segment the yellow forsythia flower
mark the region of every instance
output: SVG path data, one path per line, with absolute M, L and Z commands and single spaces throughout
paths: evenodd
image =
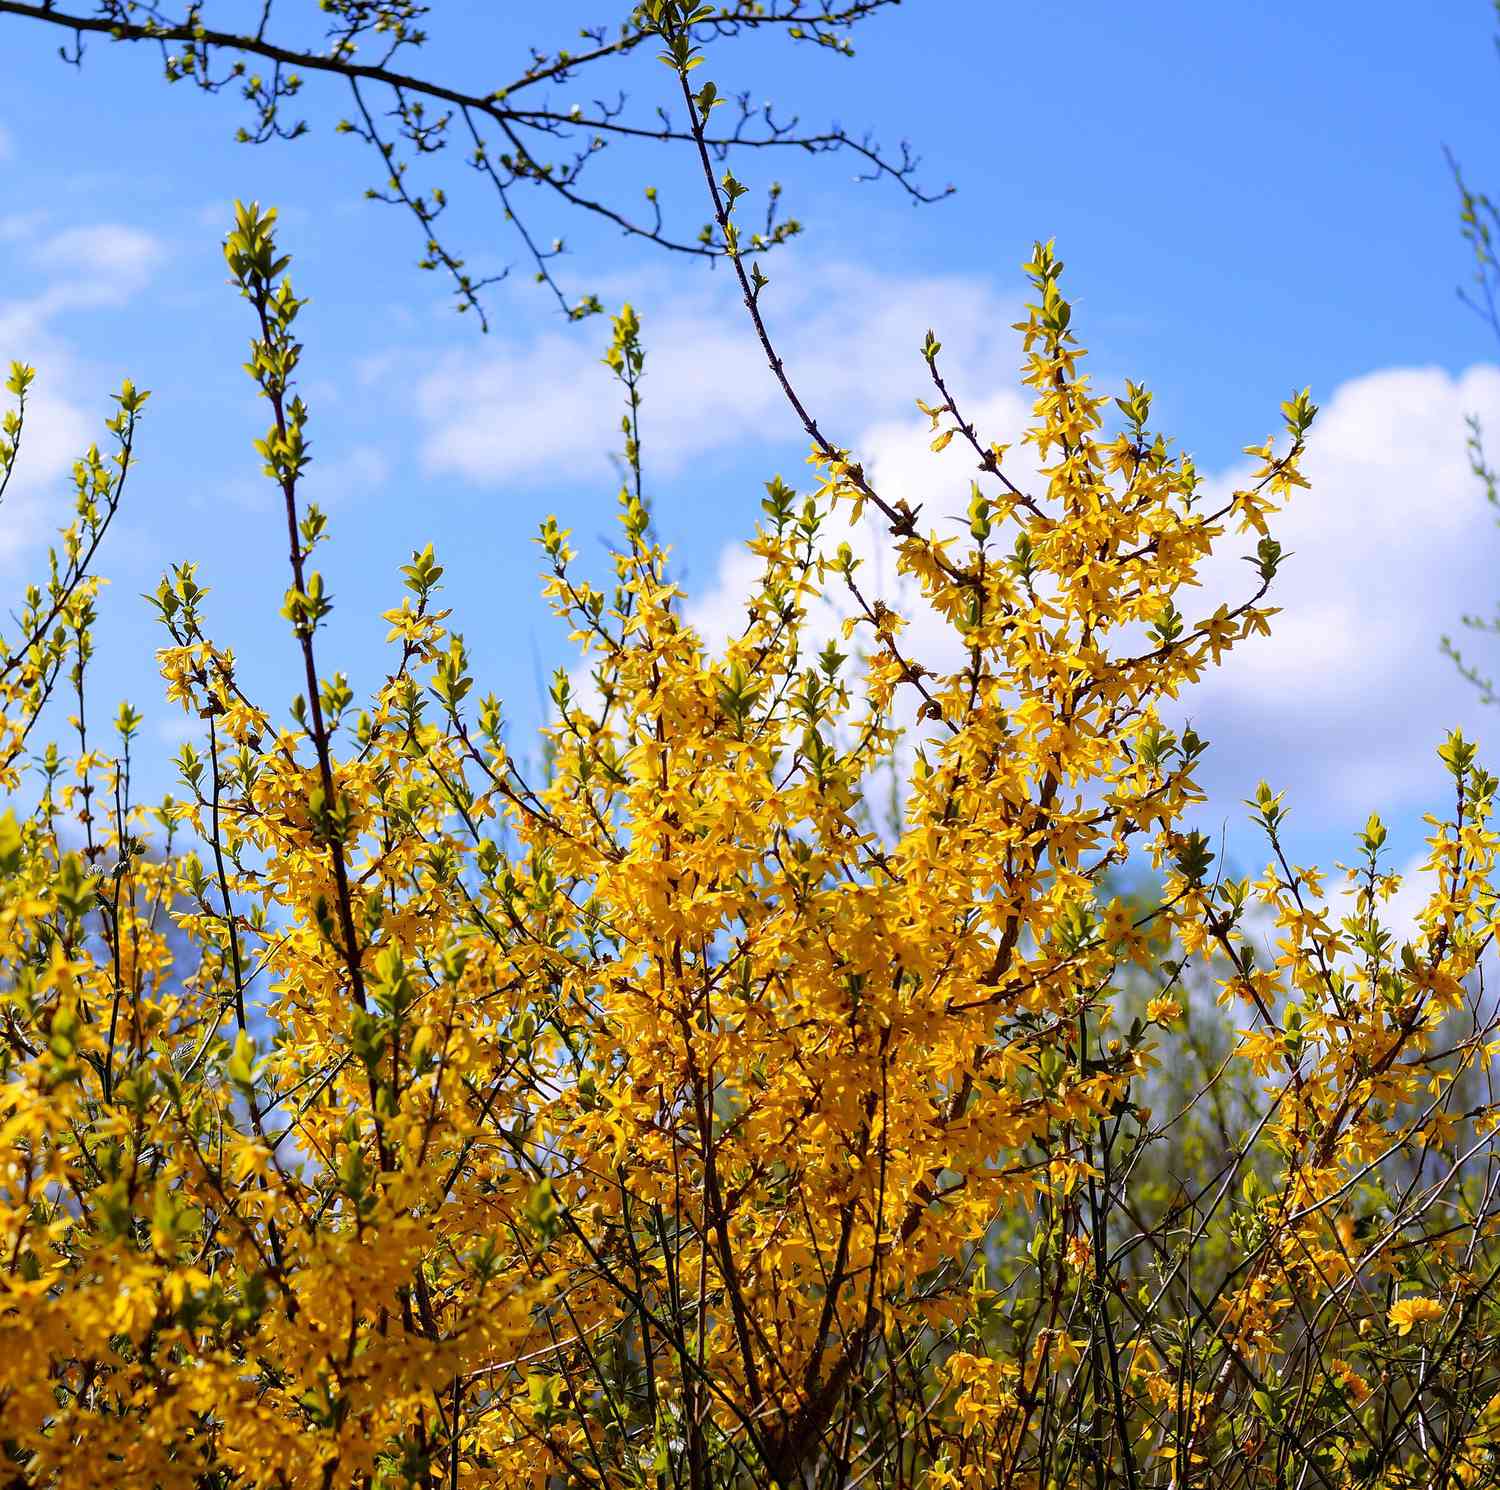
M 1398 1335 L 1405 1336 L 1419 1323 L 1441 1318 L 1445 1312 L 1445 1305 L 1431 1298 L 1418 1297 L 1399 1301 L 1392 1306 L 1388 1314 L 1389 1321 L 1395 1328 Z

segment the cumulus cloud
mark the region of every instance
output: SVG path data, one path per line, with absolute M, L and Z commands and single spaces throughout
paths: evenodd
M 1435 368 L 1389 369 L 1352 380 L 1333 391 L 1315 427 L 1305 467 L 1313 489 L 1298 494 L 1273 529 L 1290 552 L 1269 599 L 1281 607 L 1270 639 L 1251 638 L 1183 699 L 1183 710 L 1214 746 L 1200 775 L 1215 813 L 1229 816 L 1232 839 L 1252 861 L 1263 846 L 1234 826 L 1244 815 L 1240 804 L 1263 776 L 1286 792 L 1304 828 L 1353 832 L 1372 808 L 1406 820 L 1410 840 L 1421 811 L 1446 804 L 1447 786 L 1434 748 L 1452 726 L 1500 744 L 1492 719 L 1437 647 L 1465 612 L 1493 613 L 1500 598 L 1495 561 L 1500 539 L 1465 455 L 1465 416 L 1472 413 L 1500 431 L 1500 369 L 1480 365 L 1457 377 Z M 934 457 L 925 420 L 875 422 L 854 441 L 883 493 L 925 503 L 924 520 L 963 512 L 973 465 L 957 441 Z M 757 574 L 756 562 L 738 545 L 722 554 L 715 583 L 694 601 L 692 614 L 709 637 L 720 638 L 741 619 L 742 598 Z M 1243 599 L 1253 579 L 1239 557 L 1253 549 L 1255 535 L 1228 535 L 1197 589 L 1179 602 L 1191 620 L 1210 613 L 1220 599 Z M 878 590 L 911 617 L 914 655 L 941 640 L 910 596 L 890 587 L 889 541 L 874 523 L 850 536 Z M 1014 440 L 1027 421 L 1027 403 L 1004 392 L 974 407 L 973 417 L 987 439 Z M 1210 497 L 1245 482 L 1248 466 L 1211 477 Z M 1024 487 L 1034 477 L 1021 451 L 1012 451 L 1013 473 Z M 1500 642 L 1488 660 L 1500 672 Z M 1484 757 L 1500 768 L 1500 748 Z
M 1455 724 L 1484 741 L 1491 718 L 1437 647 L 1467 612 L 1492 614 L 1500 600 L 1500 539 L 1466 460 L 1464 417 L 1477 413 L 1500 441 L 1500 368 L 1481 365 L 1456 376 L 1436 367 L 1380 369 L 1325 393 L 1305 466 L 1313 490 L 1299 493 L 1274 529 L 1290 555 L 1273 590 L 1273 637 L 1245 643 L 1184 702 L 1213 747 L 1202 777 L 1216 808 L 1239 820 L 1241 801 L 1264 775 L 1323 828 L 1353 831 L 1371 808 L 1408 816 L 1406 842 L 1414 838 L 1420 812 L 1445 799 L 1435 746 Z M 939 331 L 955 389 L 1015 390 L 1017 301 L 983 280 L 905 278 L 847 266 L 801 267 L 782 264 L 767 301 L 779 350 L 829 434 L 859 451 L 883 492 L 923 506 L 923 523 L 963 513 L 974 462 L 958 442 L 934 457 L 926 424 L 910 410 L 924 379 L 916 350 L 927 324 Z M 426 466 L 478 484 L 495 486 L 600 474 L 618 440 L 619 403 L 596 344 L 574 330 L 465 349 L 441 360 L 416 389 Z M 704 452 L 779 443 L 796 435 L 781 395 L 751 341 L 727 279 L 683 283 L 658 276 L 635 298 L 645 320 L 649 377 L 644 432 L 652 470 L 665 475 Z M 694 596 L 690 613 L 706 636 L 718 642 L 743 623 L 743 600 L 759 568 L 737 544 L 722 552 L 713 581 Z M 1231 535 L 1183 607 L 1194 620 L 1224 598 L 1245 596 L 1254 537 Z M 1029 399 L 1003 390 L 965 409 L 988 440 L 1014 441 L 1026 422 Z M 848 536 L 874 588 L 898 608 L 911 598 L 891 589 L 889 538 L 873 523 Z M 1224 493 L 1246 478 L 1247 466 L 1211 476 L 1210 488 Z M 1032 474 L 1021 448 L 1007 456 L 1023 486 Z M 837 622 L 833 609 L 813 619 L 819 630 Z
M 162 244 L 151 234 L 126 225 L 106 223 L 69 227 L 49 234 L 43 214 L 25 213 L 0 218 L 0 244 L 15 248 L 19 262 L 41 283 L 35 290 L 11 300 L 0 300 L 0 346 L 7 355 L 35 355 L 29 346 L 54 336 L 53 320 L 62 313 L 122 304 L 144 287 L 164 255 Z
M 21 457 L 6 497 L 5 521 L 0 526 L 0 561 L 8 561 L 55 525 L 59 509 L 47 495 L 97 433 L 96 421 L 84 409 L 74 347 L 55 323 L 65 313 L 121 304 L 144 287 L 163 256 L 160 241 L 140 229 L 113 223 L 78 225 L 51 231 L 43 214 L 25 213 L 0 218 L 0 242 L 36 283 L 26 294 L 0 301 L 0 363 L 23 359 L 37 365 L 38 377 L 29 396 Z
M 0 244 L 10 244 L 34 237 L 44 229 L 48 216 L 43 210 L 30 210 L 22 212 L 0 214 Z
M 309 467 L 306 488 L 308 497 L 326 506 L 334 506 L 357 500 L 386 483 L 390 474 L 390 461 L 383 451 L 371 445 L 357 445 L 329 459 Z
M 1500 597 L 1494 561 L 1500 541 L 1465 453 L 1465 416 L 1474 412 L 1492 428 L 1500 428 L 1500 369 L 1480 365 L 1456 377 L 1436 368 L 1387 369 L 1350 381 L 1329 397 L 1311 436 L 1305 470 L 1312 489 L 1298 495 L 1273 529 L 1291 555 L 1280 572 L 1270 599 L 1282 607 L 1271 636 L 1240 648 L 1196 692 L 1193 706 L 1203 731 L 1215 744 L 1210 781 L 1237 800 L 1263 775 L 1301 801 L 1351 827 L 1366 812 L 1441 803 L 1443 773 L 1433 750 L 1451 727 L 1496 740 L 1491 718 L 1438 649 L 1441 634 L 1458 631 L 1464 612 L 1492 613 Z M 1232 557 L 1252 546 L 1241 537 L 1205 577 L 1205 604 L 1249 572 Z M 1226 473 L 1214 484 L 1223 491 L 1245 478 L 1242 471 Z
M 990 378 L 1013 363 L 1017 303 L 972 279 L 894 277 L 846 264 L 802 269 L 789 260 L 777 267 L 765 301 L 784 357 L 807 401 L 833 432 L 853 430 L 907 408 L 924 383 L 918 349 L 928 323 L 941 329 L 946 360 L 957 378 Z M 609 453 L 618 447 L 619 400 L 610 375 L 600 363 L 598 339 L 572 329 L 449 353 L 417 386 L 417 408 L 426 428 L 422 452 L 428 469 L 490 485 L 597 475 L 609 469 Z M 633 299 L 642 314 L 648 358 L 643 440 L 653 471 L 667 476 L 699 454 L 789 436 L 794 430 L 784 400 L 755 343 L 728 277 L 695 277 L 686 287 L 657 273 L 637 287 Z
M 1411 855 L 1403 863 L 1383 866 L 1395 869 L 1401 881 L 1395 895 L 1377 907 L 1376 917 L 1378 924 L 1394 938 L 1398 947 L 1403 942 L 1420 943 L 1419 918 L 1438 886 L 1437 877 L 1426 865 L 1426 851 Z M 1328 922 L 1334 928 L 1339 928 L 1345 918 L 1357 913 L 1358 901 L 1356 889 L 1347 883 L 1335 883 L 1331 877 L 1326 886 L 1329 892 L 1327 900 Z
M 162 245 L 153 235 L 125 224 L 103 223 L 68 228 L 33 242 L 29 255 L 34 266 L 45 271 L 51 283 L 47 294 L 50 310 L 75 309 L 122 303 L 144 286 L 162 256 Z
M 930 448 L 932 436 L 925 419 L 886 419 L 867 428 L 853 445 L 875 488 L 888 501 L 904 500 L 919 511 L 922 530 L 954 531 L 952 519 L 965 517 L 975 470 L 972 451 L 958 440 L 936 455 Z M 857 525 L 850 526 L 844 509 L 827 524 L 823 540 L 829 553 L 846 541 L 859 561 L 858 582 L 868 598 L 877 596 L 907 618 L 906 645 L 929 666 L 958 659 L 951 630 L 926 609 L 915 586 L 896 575 L 891 540 L 880 515 L 869 510 Z M 688 614 L 706 640 L 718 644 L 743 622 L 744 602 L 761 570 L 760 561 L 738 543 L 723 550 L 713 585 L 691 599 Z M 1016 392 L 1006 391 L 959 406 L 984 440 L 1015 446 L 1025 428 L 1030 402 Z M 809 617 L 814 635 L 831 634 L 854 606 L 840 586 Z M 1008 451 L 1004 467 L 1023 489 L 1036 484 L 1035 464 L 1029 449 Z
M 0 562 L 9 562 L 68 510 L 46 500 L 45 495 L 88 445 L 91 434 L 91 421 L 79 404 L 64 391 L 38 379 L 28 399 L 22 450 L 12 484 L 6 494 L 4 520 L 0 522 Z M 0 347 L 4 347 L 4 331 L 0 329 Z

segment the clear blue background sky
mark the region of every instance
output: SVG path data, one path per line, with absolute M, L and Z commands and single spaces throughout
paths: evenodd
M 773 274 L 772 321 L 841 440 L 869 440 L 902 473 L 910 399 L 923 391 L 916 348 L 929 323 L 952 346 L 976 406 L 1013 384 L 1018 267 L 1034 237 L 1056 237 L 1100 378 L 1141 377 L 1157 391 L 1156 421 L 1216 473 L 1276 426 L 1277 401 L 1306 384 L 1331 415 L 1285 596 L 1289 639 L 1205 695 L 1202 729 L 1218 746 L 1208 780 L 1225 815 L 1262 774 L 1291 789 L 1308 856 L 1340 850 L 1371 806 L 1387 811 L 1408 851 L 1442 785 L 1430 748 L 1457 721 L 1484 736 L 1486 721 L 1436 651 L 1438 635 L 1499 591 L 1496 534 L 1462 466 L 1463 412 L 1500 410 L 1500 373 L 1468 370 L 1498 353 L 1453 295 L 1467 268 L 1441 146 L 1452 144 L 1478 181 L 1500 183 L 1500 69 L 1487 2 L 1023 5 L 1002 0 L 911 0 L 862 27 L 853 63 L 764 42 L 722 48 L 706 73 L 803 115 L 914 142 L 928 183 L 957 185 L 953 199 L 916 211 L 890 186 L 854 186 L 847 159 L 775 163 L 807 234 Z M 566 326 L 528 275 L 490 200 L 455 162 L 455 236 L 480 269 L 518 261 L 513 280 L 491 292 L 492 336 L 451 312 L 441 282 L 412 268 L 419 246 L 405 217 L 362 199 L 374 158 L 329 127 L 347 107 L 334 85 L 312 80 L 303 98 L 313 134 L 290 145 L 236 146 L 237 101 L 164 86 L 151 51 L 94 43 L 80 72 L 56 61 L 59 33 L 0 17 L 0 355 L 36 362 L 51 400 L 0 544 L 0 576 L 14 584 L 67 491 L 58 467 L 124 374 L 154 390 L 140 473 L 102 567 L 111 577 L 96 690 L 145 706 L 163 757 L 187 727 L 162 706 L 150 654 L 159 641 L 139 596 L 172 558 L 198 558 L 220 637 L 239 644 L 253 690 L 279 706 L 297 690 L 291 642 L 274 618 L 285 582 L 284 537 L 248 444 L 264 419 L 239 366 L 250 323 L 225 279 L 218 246 L 235 196 L 277 203 L 307 310 L 305 382 L 318 458 L 307 492 L 330 508 L 336 540 L 322 558 L 339 609 L 321 657 L 368 687 L 382 668 L 378 611 L 398 599 L 396 568 L 414 545 L 436 542 L 484 684 L 506 695 L 521 729 L 538 717 L 538 676 L 569 657 L 538 596 L 535 522 L 555 510 L 588 546 L 609 525 L 615 486 L 607 460 L 614 392 L 597 360 L 607 325 Z M 713 589 L 727 547 L 750 531 L 766 476 L 801 477 L 804 442 L 739 338 L 724 277 L 539 213 L 538 231 L 568 236 L 567 283 L 642 305 L 651 355 L 645 451 L 660 524 L 694 586 Z M 610 3 L 519 6 L 436 0 L 425 69 L 482 87 L 514 75 L 521 44 L 566 45 L 581 21 L 610 18 Z M 621 156 L 600 168 L 702 216 L 690 159 Z M 642 103 L 670 102 L 671 74 L 647 58 L 624 79 Z M 759 190 L 774 173 L 760 158 L 738 169 Z

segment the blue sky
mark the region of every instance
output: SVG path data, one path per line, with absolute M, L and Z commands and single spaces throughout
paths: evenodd
M 1499 540 L 1463 460 L 1463 413 L 1480 410 L 1500 432 L 1500 352 L 1453 296 L 1467 269 L 1440 147 L 1451 144 L 1479 182 L 1500 183 L 1500 69 L 1487 2 L 1038 6 L 991 0 L 911 0 L 865 26 L 854 63 L 762 43 L 723 48 L 707 70 L 726 92 L 745 86 L 818 124 L 830 118 L 916 145 L 928 183 L 959 188 L 941 205 L 915 210 L 892 188 L 853 185 L 846 160 L 775 162 L 806 237 L 772 264 L 768 309 L 793 371 L 832 430 L 920 501 L 966 474 L 925 463 L 910 400 L 923 392 L 917 345 L 930 324 L 949 347 L 965 397 L 1003 439 L 1015 419 L 1017 269 L 1034 237 L 1056 237 L 1099 380 L 1142 379 L 1156 391 L 1155 421 L 1220 477 L 1277 424 L 1277 402 L 1307 384 L 1325 411 L 1310 464 L 1316 485 L 1290 520 L 1279 638 L 1225 672 L 1193 707 L 1214 746 L 1205 781 L 1231 824 L 1260 775 L 1288 788 L 1304 857 L 1331 859 L 1372 807 L 1385 813 L 1405 854 L 1417 844 L 1421 813 L 1446 799 L 1432 748 L 1451 725 L 1500 741 L 1500 734 L 1437 652 L 1437 636 L 1500 595 Z M 264 418 L 239 367 L 250 325 L 225 280 L 218 246 L 234 196 L 277 203 L 304 295 L 305 379 L 317 459 L 306 493 L 329 509 L 336 537 L 322 561 L 338 607 L 321 659 L 368 687 L 382 668 L 380 611 L 397 599 L 396 569 L 414 545 L 436 543 L 483 683 L 505 695 L 521 731 L 538 718 L 538 677 L 570 657 L 538 594 L 535 523 L 554 510 L 589 550 L 611 522 L 614 391 L 599 361 L 607 324 L 566 325 L 523 270 L 491 293 L 492 335 L 452 314 L 441 282 L 411 268 L 419 247 L 405 218 L 362 199 L 372 157 L 330 131 L 344 100 L 311 84 L 303 98 L 314 133 L 292 145 L 236 146 L 237 103 L 165 86 L 145 49 L 93 45 L 80 73 L 55 60 L 59 35 L 0 17 L 0 356 L 36 363 L 44 395 L 22 485 L 0 531 L 0 580 L 16 583 L 66 497 L 66 466 L 124 374 L 154 390 L 140 472 L 102 564 L 110 579 L 95 692 L 145 708 L 160 764 L 144 774 L 154 792 L 172 786 L 165 760 L 187 726 L 164 707 L 150 656 L 159 639 L 139 598 L 171 559 L 197 558 L 219 636 L 238 647 L 252 691 L 277 706 L 298 689 L 291 643 L 275 616 L 286 580 L 278 514 L 248 446 Z M 569 238 L 568 285 L 641 307 L 649 349 L 644 448 L 658 519 L 707 615 L 733 601 L 733 544 L 749 532 L 767 476 L 802 480 L 804 443 L 746 342 L 725 277 L 541 215 L 537 230 Z M 520 27 L 501 5 L 436 0 L 427 69 L 480 87 L 504 80 L 522 43 L 558 45 L 611 6 L 555 0 Z M 455 236 L 481 270 L 519 259 L 491 201 L 456 168 Z M 679 156 L 606 162 L 630 191 L 650 181 L 701 221 L 692 162 Z M 645 58 L 623 81 L 647 105 L 670 101 L 668 71 Z M 753 190 L 772 179 L 769 161 L 736 167 Z M 1254 840 L 1235 830 L 1242 862 L 1257 861 Z

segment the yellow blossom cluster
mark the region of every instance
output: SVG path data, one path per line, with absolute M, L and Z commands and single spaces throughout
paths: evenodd
M 89 743 L 83 720 L 94 548 L 120 496 L 144 394 L 122 392 L 113 464 L 90 452 L 48 586 L 28 592 L 1 676 L 9 815 L 0 821 L 0 1454 L 15 1486 L 252 1490 L 425 1487 L 1188 1486 L 1212 1472 L 1246 1485 L 1491 1484 L 1496 1188 L 1486 1141 L 1494 1016 L 1479 983 L 1495 917 L 1492 779 L 1458 735 L 1445 746 L 1454 806 L 1431 826 L 1433 894 L 1408 942 L 1382 926 L 1384 828 L 1372 818 L 1341 902 L 1282 852 L 1283 802 L 1266 787 L 1253 804 L 1273 857 L 1256 881 L 1222 875 L 1193 819 L 1205 742 L 1180 721 L 1178 701 L 1224 652 L 1269 628 L 1276 511 L 1295 493 L 1314 405 L 1295 395 L 1245 487 L 1215 504 L 1134 383 L 1114 402 L 1091 390 L 1051 245 L 1035 247 L 1021 340 L 1040 486 L 1024 491 L 948 395 L 931 336 L 934 445 L 968 444 L 978 476 L 956 532 L 873 484 L 854 452 L 818 453 L 812 493 L 769 483 L 742 628 L 718 647 L 691 626 L 643 491 L 639 436 L 640 322 L 626 309 L 606 360 L 626 391 L 626 480 L 609 574 L 591 581 L 555 520 L 541 530 L 547 594 L 591 671 L 558 674 L 540 770 L 512 750 L 499 700 L 480 695 L 430 548 L 413 555 L 388 622 L 392 670 L 364 704 L 316 656 L 331 597 L 314 565 L 327 523 L 297 490 L 308 460 L 292 293 L 268 214 L 242 208 L 225 253 L 256 323 L 249 368 L 272 416 L 257 450 L 287 515 L 292 571 L 283 611 L 304 689 L 286 712 L 245 696 L 192 564 L 174 568 L 155 593 L 168 698 L 202 726 L 178 758 L 186 799 L 143 812 L 129 794 L 139 715 L 122 709 L 113 752 Z M 876 592 L 837 533 L 879 511 L 924 627 Z M 21 772 L 30 731 L 60 677 L 76 687 L 78 749 Z M 1191 596 L 1206 558 L 1244 533 L 1254 542 L 1244 598 L 1196 615 Z M 831 637 L 809 619 L 823 601 L 848 618 Z M 1201 1056 L 1203 1085 L 1175 1080 Z

